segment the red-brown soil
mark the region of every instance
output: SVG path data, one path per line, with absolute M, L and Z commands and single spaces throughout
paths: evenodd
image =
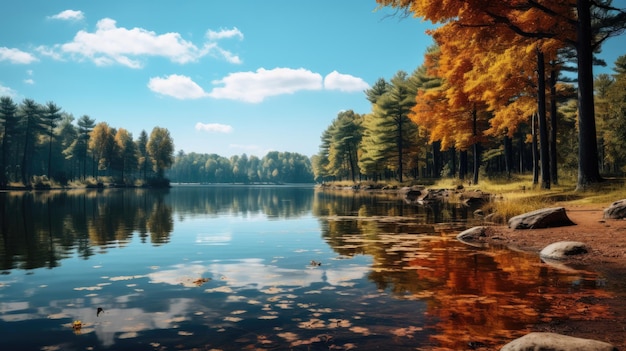
M 583 265 L 588 270 L 599 272 L 606 280 L 606 289 L 611 293 L 611 297 L 602 298 L 601 303 L 608 306 L 611 313 L 610 317 L 600 319 L 593 317 L 541 324 L 535 327 L 536 331 L 548 331 L 573 336 L 605 341 L 610 343 L 622 350 L 626 350 L 626 220 L 611 220 L 603 218 L 603 211 L 610 204 L 580 205 L 564 204 L 567 215 L 576 225 L 555 228 L 515 230 L 502 226 L 493 227 L 488 236 L 488 242 L 503 244 L 513 248 L 526 251 L 538 252 L 544 247 L 554 242 L 561 241 L 580 241 L 586 243 L 591 248 L 591 252 L 570 260 L 568 264 L 576 266 Z

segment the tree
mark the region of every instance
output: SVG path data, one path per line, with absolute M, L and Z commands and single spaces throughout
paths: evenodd
M 173 156 L 174 154 L 174 144 L 169 132 L 167 129 L 159 127 L 154 127 L 151 133 L 147 146 L 148 153 L 153 164 L 153 168 L 157 175 L 157 179 L 163 179 L 164 171 L 172 165 L 174 160 Z
M 20 106 L 22 131 L 23 135 L 23 146 L 21 168 L 21 178 L 24 185 L 29 184 L 31 164 L 30 160 L 32 160 L 35 152 L 36 143 L 39 136 L 43 131 L 41 120 L 41 116 L 42 108 L 33 99 L 24 99 Z
M 12 139 L 16 137 L 15 133 L 17 129 L 18 120 L 17 113 L 18 108 L 11 98 L 6 96 L 0 97 L 0 118 L 2 122 L 2 140 L 0 156 L 0 188 L 7 187 L 9 167 L 9 161 L 8 157 Z
M 115 161 L 115 168 L 121 172 L 121 178 L 122 182 L 126 183 L 126 176 L 132 171 L 137 169 L 138 162 L 136 145 L 133 140 L 132 135 L 126 129 L 120 128 L 115 135 L 114 139 Z
M 90 134 L 89 144 L 89 148 L 94 156 L 94 161 L 97 166 L 98 173 L 96 175 L 96 179 L 98 176 L 100 171 L 109 169 L 110 164 L 114 157 L 114 138 L 116 131 L 105 122 L 99 122 L 93 129 Z
M 148 135 L 146 131 L 142 130 L 136 142 L 138 154 L 139 154 L 138 163 L 138 167 L 142 175 L 145 181 L 147 176 L 147 171 L 151 168 L 151 164 L 147 146 L 148 142 Z
M 48 137 L 48 150 L 47 175 L 50 180 L 51 178 L 51 172 L 52 150 L 52 144 L 54 137 L 54 130 L 62 117 L 60 111 L 62 109 L 52 102 L 48 102 L 43 110 L 42 117 L 43 123 L 45 126 L 46 130 L 45 132 Z
M 73 124 L 74 118 L 72 114 L 62 113 L 62 117 L 57 128 L 56 135 L 57 142 L 55 148 L 55 153 L 56 161 L 53 162 L 57 164 L 58 170 L 54 177 L 63 184 L 66 184 L 68 180 L 72 179 L 76 170 L 75 162 L 70 162 L 70 167 L 66 166 L 68 162 L 64 162 L 68 159 L 69 152 L 72 150 L 72 146 L 79 137 L 78 130 Z
M 457 1 L 453 0 L 431 1 L 403 0 L 377 0 L 378 4 L 401 8 L 433 22 L 454 22 L 469 26 L 503 26 L 521 36 L 538 39 L 556 39 L 574 47 L 577 54 L 578 100 L 578 130 L 579 148 L 577 189 L 583 189 L 592 184 L 602 181 L 598 168 L 598 162 L 593 93 L 593 53 L 600 49 L 601 44 L 610 37 L 621 34 L 626 25 L 626 11 L 611 6 L 611 0 L 592 1 L 588 0 L 539 1 L 531 0 L 524 1 L 512 0 L 489 2 L 478 0 Z
M 361 141 L 362 131 L 362 117 L 351 110 L 339 112 L 337 117 L 332 123 L 329 131 L 330 135 L 330 140 L 328 152 L 328 164 L 326 165 L 328 173 L 340 177 L 346 174 L 355 183 L 358 170 L 358 149 Z
M 82 162 L 82 176 L 84 180 L 86 176 L 86 167 L 88 156 L 89 143 L 91 132 L 95 126 L 95 120 L 90 118 L 88 115 L 84 115 L 77 121 L 78 129 L 78 138 L 75 146 L 73 146 L 76 155 L 78 156 L 79 162 Z

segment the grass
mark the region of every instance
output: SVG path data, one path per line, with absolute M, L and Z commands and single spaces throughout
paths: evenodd
M 476 185 L 470 185 L 464 184 L 464 188 L 468 190 L 480 190 L 494 195 L 494 201 L 488 203 L 482 208 L 485 213 L 495 213 L 494 222 L 506 223 L 511 217 L 538 209 L 557 206 L 595 204 L 607 205 L 617 200 L 626 198 L 626 187 L 623 179 L 611 178 L 602 183 L 594 185 L 582 191 L 576 189 L 576 180 L 572 177 L 561 177 L 559 185 L 552 185 L 550 190 L 542 189 L 537 185 L 532 185 L 532 175 L 517 175 L 509 179 L 488 179 L 482 180 Z M 459 180 L 443 180 L 436 183 L 435 187 L 451 188 L 459 185 Z

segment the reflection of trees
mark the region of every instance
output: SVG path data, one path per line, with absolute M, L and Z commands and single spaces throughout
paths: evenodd
M 200 214 L 222 214 L 227 213 L 245 216 L 262 214 L 271 218 L 287 218 L 300 216 L 310 211 L 312 205 L 313 191 L 312 186 L 286 186 L 178 186 L 171 189 L 173 196 L 169 198 L 172 205 L 181 216 Z
M 151 234 L 151 240 L 153 244 L 161 244 L 169 242 L 169 234 L 173 231 L 174 223 L 172 217 L 172 208 L 165 204 L 163 200 L 160 197 L 153 205 L 153 210 L 148 218 L 147 225 L 148 229 Z
M 86 260 L 97 252 L 104 252 L 113 247 L 124 247 L 136 232 L 143 244 L 149 242 L 155 245 L 167 243 L 174 228 L 173 212 L 178 213 L 182 220 L 186 215 L 233 214 L 244 216 L 263 214 L 271 218 L 285 218 L 303 215 L 312 209 L 313 187 L 296 186 L 266 187 L 261 186 L 203 187 L 182 186 L 169 189 L 78 189 L 63 191 L 29 192 L 0 192 L 0 269 L 54 267 L 59 265 L 62 259 L 76 255 Z
M 36 192 L 14 192 L 0 193 L 0 227 L 2 238 L 0 245 L 0 269 L 22 268 L 27 269 L 58 266 L 60 261 L 76 253 L 79 257 L 86 259 L 94 254 L 94 247 L 104 251 L 112 245 L 122 246 L 129 241 L 137 228 L 143 239 L 148 232 L 154 244 L 166 242 L 173 229 L 172 210 L 163 200 L 165 194 L 162 190 L 130 189 L 82 190 Z
M 431 223 L 420 208 L 397 208 L 405 205 L 388 202 L 374 204 L 371 199 L 367 206 L 359 207 L 356 197 L 343 196 L 316 202 L 315 213 L 322 216 L 320 221 L 324 238 L 337 253 L 348 256 L 364 254 L 373 257 L 372 270 L 368 277 L 382 290 L 390 291 L 399 299 L 419 299 L 427 303 L 428 328 L 435 330 L 432 342 L 447 349 L 467 349 L 469 341 L 479 341 L 490 347 L 500 345 L 523 332 L 528 326 L 552 320 L 607 317 L 606 306 L 584 302 L 606 294 L 596 287 L 596 275 L 588 272 L 561 272 L 543 264 L 534 256 L 502 249 L 479 250 L 459 243 L 453 236 L 444 233 L 443 227 Z M 445 206 L 439 210 L 446 211 L 450 222 L 461 221 L 468 214 Z M 371 205 L 378 205 L 381 211 L 374 210 Z M 390 217 L 373 216 L 372 213 L 386 215 Z

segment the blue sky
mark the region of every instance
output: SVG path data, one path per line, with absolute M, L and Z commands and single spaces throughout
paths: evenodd
M 187 152 L 214 153 L 224 156 L 247 154 L 261 157 L 269 151 L 290 151 L 310 156 L 317 153 L 321 135 L 340 111 L 351 109 L 358 113 L 368 113 L 371 107 L 363 92 L 379 78 L 389 79 L 399 70 L 411 72 L 423 63 L 423 54 L 432 41 L 424 32 L 434 26 L 419 19 L 395 17 L 392 9 L 378 9 L 375 0 L 260 1 L 246 0 L 213 1 L 205 0 L 62 1 L 32 0 L 14 1 L 4 7 L 0 30 L 0 95 L 10 95 L 17 103 L 28 97 L 40 103 L 52 101 L 76 118 L 87 115 L 99 122 L 107 122 L 111 127 L 128 129 L 136 139 L 142 129 L 149 133 L 155 126 L 167 128 L 174 140 L 175 149 Z M 624 36 L 607 42 L 604 56 L 610 66 L 624 51 Z

